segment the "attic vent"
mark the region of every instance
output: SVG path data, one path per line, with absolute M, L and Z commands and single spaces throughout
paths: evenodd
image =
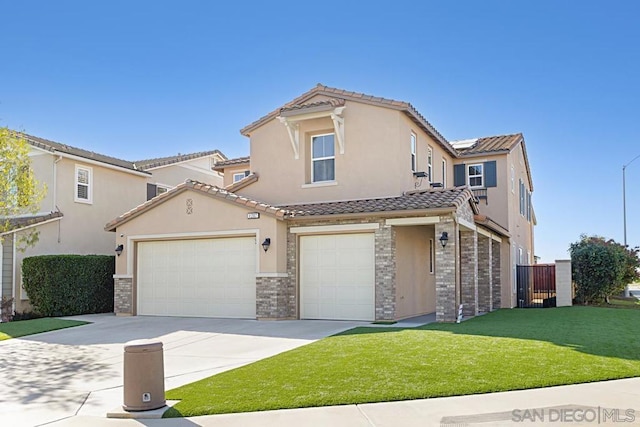
M 451 144 L 455 150 L 467 149 L 470 148 L 476 145 L 478 141 L 478 138 L 474 138 L 472 139 L 460 140 L 456 141 L 452 141 Z

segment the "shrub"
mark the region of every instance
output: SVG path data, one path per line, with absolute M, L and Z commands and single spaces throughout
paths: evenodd
M 45 316 L 57 316 L 95 313 L 112 312 L 114 296 L 113 277 L 115 269 L 115 257 L 102 255 L 47 255 L 25 258 L 22 265 L 23 285 L 29 297 L 31 304 L 36 312 Z
M 570 245 L 573 278 L 577 286 L 576 291 L 576 298 L 583 303 L 598 303 L 604 300 L 608 302 L 610 296 L 622 291 L 626 285 L 638 277 L 637 268 L 640 262 L 637 248 L 631 249 L 620 244 L 611 239 L 607 240 L 603 237 L 582 235 L 580 241 Z

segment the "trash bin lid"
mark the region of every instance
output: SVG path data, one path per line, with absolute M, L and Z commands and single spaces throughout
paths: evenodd
M 135 340 L 127 342 L 124 347 L 124 351 L 128 353 L 137 353 L 148 352 L 161 351 L 163 347 L 163 343 L 161 341 L 142 339 L 140 340 Z

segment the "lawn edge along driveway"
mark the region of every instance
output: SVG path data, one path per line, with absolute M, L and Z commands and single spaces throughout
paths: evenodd
M 91 322 L 53 318 L 41 318 L 37 319 L 33 319 L 11 322 L 0 323 L 0 341 L 46 332 L 73 327 L 87 324 Z
M 635 336 L 640 319 L 640 311 L 589 307 L 568 307 L 548 309 L 504 309 L 457 324 L 431 324 L 412 329 L 360 327 L 234 370 L 228 371 L 167 392 L 167 399 L 181 401 L 165 413 L 165 417 L 188 416 L 320 406 L 355 404 L 508 391 L 640 376 L 640 341 Z

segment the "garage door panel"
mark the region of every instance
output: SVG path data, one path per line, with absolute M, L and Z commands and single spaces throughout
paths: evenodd
M 255 237 L 242 238 L 200 239 L 144 242 L 138 243 L 138 314 L 213 317 L 255 318 L 255 270 L 256 248 Z
M 375 275 L 374 238 L 373 234 L 345 234 L 335 235 L 301 236 L 301 257 L 300 288 L 301 299 L 300 306 L 302 318 L 317 319 L 360 320 L 373 320 L 375 308 Z

